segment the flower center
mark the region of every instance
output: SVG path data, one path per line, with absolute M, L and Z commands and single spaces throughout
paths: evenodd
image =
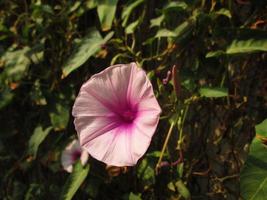
M 135 115 L 135 112 L 128 110 L 126 111 L 124 111 L 121 115 L 121 116 L 124 122 L 125 121 L 127 123 L 129 123 L 133 121 L 135 117 L 136 113 Z
M 81 152 L 77 150 L 73 152 L 72 155 L 72 160 L 75 161 L 80 158 L 81 154 Z

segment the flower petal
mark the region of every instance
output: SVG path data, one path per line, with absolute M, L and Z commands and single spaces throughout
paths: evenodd
M 159 119 L 159 117 L 155 116 L 150 116 L 152 117 L 147 117 L 137 118 L 134 122 L 134 128 L 131 130 L 133 131 L 131 134 L 131 151 L 133 160 L 136 164 L 140 157 L 142 157 L 147 150 L 149 146 L 153 135 L 156 129 Z
M 118 109 L 124 108 L 126 105 L 126 99 L 128 87 L 129 80 L 131 76 L 131 70 L 133 69 L 128 66 L 130 65 L 125 65 L 115 65 L 106 69 L 99 73 L 94 75 L 83 85 L 81 90 L 87 91 L 91 95 L 105 107 L 111 111 L 116 113 Z
M 70 173 L 72 172 L 73 168 L 73 166 L 72 166 L 75 162 L 77 160 L 74 160 L 73 155 L 75 152 L 79 152 L 81 151 L 81 147 L 78 140 L 76 139 L 69 144 L 67 146 L 63 152 L 62 151 L 61 158 L 61 163 L 64 169 L 65 170 Z
M 120 127 L 118 127 L 94 139 L 86 144 L 85 147 L 92 156 L 98 160 L 102 161 L 108 165 L 117 166 L 131 166 L 137 164 L 135 163 L 134 163 L 131 157 L 130 148 L 130 143 L 129 136 L 130 132 L 127 132 L 127 129 Z
M 139 158 L 146 152 L 156 128 L 161 110 L 154 95 L 152 86 L 145 73 L 142 69 L 138 68 L 134 62 L 130 64 L 114 65 L 93 76 L 82 86 L 74 105 L 72 113 L 75 118 L 74 122 L 79 138 L 81 145 L 95 158 L 109 165 L 118 166 L 130 166 L 135 165 Z
M 87 151 L 86 150 L 82 150 L 81 157 L 80 156 L 81 164 L 84 165 L 87 163 L 87 162 L 89 158 L 89 155 Z
M 72 167 L 73 163 L 74 163 L 71 155 L 72 151 L 68 150 L 64 150 L 62 153 L 61 158 L 61 163 L 63 167 L 63 169 L 70 173 L 72 172 Z

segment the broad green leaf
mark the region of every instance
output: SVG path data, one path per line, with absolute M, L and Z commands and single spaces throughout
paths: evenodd
M 127 199 L 132 200 L 142 200 L 141 195 L 142 194 L 134 194 L 132 191 L 129 195 L 129 198 Z
M 37 158 L 36 157 L 40 144 L 42 143 L 49 133 L 51 131 L 52 127 L 49 127 L 44 130 L 43 129 L 41 126 L 37 126 L 34 131 L 32 136 L 31 137 L 29 141 L 28 148 L 28 154 L 33 156 L 33 158 Z
M 125 32 L 126 34 L 130 34 L 134 32 L 137 27 L 139 23 L 139 20 L 137 20 L 133 22 L 126 27 Z
M 164 15 L 162 15 L 158 17 L 150 20 L 150 28 L 157 26 L 160 26 L 164 19 L 165 18 Z
M 166 29 L 162 29 L 158 30 L 158 31 L 155 36 L 155 38 L 166 37 L 176 37 L 176 33 L 173 31 Z
M 97 1 L 99 0 L 86 0 L 85 4 L 88 9 L 92 9 L 96 7 L 97 7 Z
M 135 8 L 144 2 L 144 0 L 138 0 L 134 1 L 128 5 L 126 5 L 122 12 L 121 19 L 123 20 L 122 25 L 124 27 L 125 27 L 132 12 Z
M 66 77 L 67 76 L 73 71 L 78 68 L 87 61 L 90 57 L 94 55 L 101 49 L 101 45 L 106 43 L 112 36 L 113 32 L 110 33 L 103 39 L 100 34 L 98 30 L 94 28 L 92 28 L 89 32 L 87 36 L 86 36 L 79 42 L 74 51 L 67 60 L 65 64 L 64 64 L 62 68 L 63 72 L 62 78 Z
M 182 181 L 183 180 L 178 180 L 175 184 L 176 187 L 179 193 L 186 199 L 190 199 L 191 195 L 189 191 L 185 185 Z
M 189 7 L 188 6 L 185 2 L 177 1 L 172 1 L 168 3 L 163 9 L 163 11 L 176 10 L 185 10 Z
M 66 105 L 57 103 L 55 106 L 55 108 L 52 113 L 51 111 L 49 114 L 51 122 L 52 125 L 55 131 L 57 131 L 64 130 L 66 127 L 68 123 L 69 119 L 69 107 Z
M 75 11 L 81 6 L 81 2 L 79 1 L 77 1 L 70 7 L 69 12 L 70 13 L 71 13 Z
M 30 64 L 30 61 L 26 54 L 30 49 L 29 47 L 24 47 L 23 49 L 12 51 L 14 50 L 9 50 L 4 53 L 0 58 L 0 63 L 3 63 L 3 67 L 4 69 L 0 77 L 4 78 L 5 77 L 8 81 L 9 82 L 15 82 L 20 80 L 25 76 L 27 71 Z
M 111 28 L 112 24 L 115 14 L 118 0 L 99 0 L 98 2 L 97 9 L 98 15 L 101 25 L 102 30 L 105 31 L 109 30 Z
M 257 125 L 256 124 L 255 131 L 256 129 L 256 134 L 258 134 L 262 136 L 267 137 L 267 119 L 264 120 L 264 121 Z
M 176 27 L 174 31 L 176 35 L 177 38 L 180 39 L 181 39 L 187 36 L 187 33 L 191 31 L 190 30 L 193 28 L 193 24 L 192 20 L 188 20 L 182 23 L 178 26 Z
M 81 163 L 79 162 L 78 161 L 75 165 L 73 172 L 70 175 L 67 180 L 67 181 L 64 186 L 61 194 L 61 198 L 59 199 L 66 200 L 71 200 L 83 182 L 86 178 L 88 174 L 89 170 L 89 165 L 87 165 L 83 167 Z
M 225 52 L 221 50 L 217 50 L 219 51 L 213 51 L 209 52 L 206 54 L 206 58 L 217 57 L 223 55 L 225 55 Z
M 173 182 L 169 182 L 167 186 L 169 190 L 175 192 L 176 190 L 175 186 Z
M 248 40 L 234 40 L 227 49 L 226 52 L 226 54 L 235 54 L 248 53 L 252 53 L 260 51 L 267 51 L 267 39 L 250 39 Z
M 264 200 L 266 199 L 267 189 L 267 156 L 266 158 L 267 150 L 267 146 L 262 143 L 261 140 L 255 137 L 250 147 L 250 152 L 244 167 L 243 168 L 241 172 L 241 183 L 240 181 L 241 187 L 241 194 L 245 200 Z
M 223 15 L 229 18 L 233 17 L 232 16 L 229 10 L 224 8 L 221 9 L 215 12 L 216 15 Z
M 199 91 L 201 96 L 208 97 L 223 97 L 228 96 L 228 90 L 227 88 L 213 87 L 201 87 Z
M 148 184 L 153 184 L 155 181 L 155 173 L 153 168 L 151 164 L 147 158 L 145 160 L 144 158 L 138 167 L 137 171 L 137 175 L 139 179 L 144 180 L 142 181 Z

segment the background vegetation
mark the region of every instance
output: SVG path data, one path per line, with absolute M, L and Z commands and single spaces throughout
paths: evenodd
M 79 1 L 25 0 L 0 0 L 0 181 L 0 199 L 95 199 L 245 199 L 264 200 L 267 192 L 267 162 L 266 155 L 267 121 L 263 121 L 267 115 L 267 2 L 263 0 L 184 0 L 176 1 L 156 0 L 83 0 Z M 72 105 L 81 85 L 92 75 L 115 63 L 127 63 L 136 61 L 148 74 L 153 84 L 155 92 L 163 111 L 159 125 L 147 154 L 139 163 L 125 174 L 115 177 L 109 177 L 104 165 L 91 158 L 88 165 L 84 169 L 78 162 L 72 175 L 67 173 L 61 167 L 60 156 L 65 147 L 76 135 L 71 114 Z M 169 70 L 174 72 L 171 81 L 164 80 Z M 162 148 L 168 132 L 170 136 L 166 150 Z M 257 137 L 255 137 L 255 125 L 261 123 L 256 127 Z M 173 65 L 177 65 L 176 70 L 172 70 Z M 248 158 L 249 146 L 251 150 Z

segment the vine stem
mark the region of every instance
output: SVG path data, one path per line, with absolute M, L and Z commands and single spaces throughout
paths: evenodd
M 174 126 L 175 122 L 172 122 L 171 124 L 168 132 L 164 142 L 163 148 L 162 148 L 160 156 L 156 166 L 156 171 L 157 173 L 160 166 L 160 164 L 161 162 L 165 151 L 170 137 Z
M 186 111 L 181 111 L 185 113 L 182 113 L 182 118 L 183 119 L 179 118 L 180 123 L 178 123 L 179 127 L 178 126 L 179 132 L 179 138 L 177 146 L 178 151 L 179 150 L 181 150 L 181 145 L 183 137 L 183 128 L 186 116 L 188 112 L 189 106 L 191 104 L 187 104 L 185 110 Z

